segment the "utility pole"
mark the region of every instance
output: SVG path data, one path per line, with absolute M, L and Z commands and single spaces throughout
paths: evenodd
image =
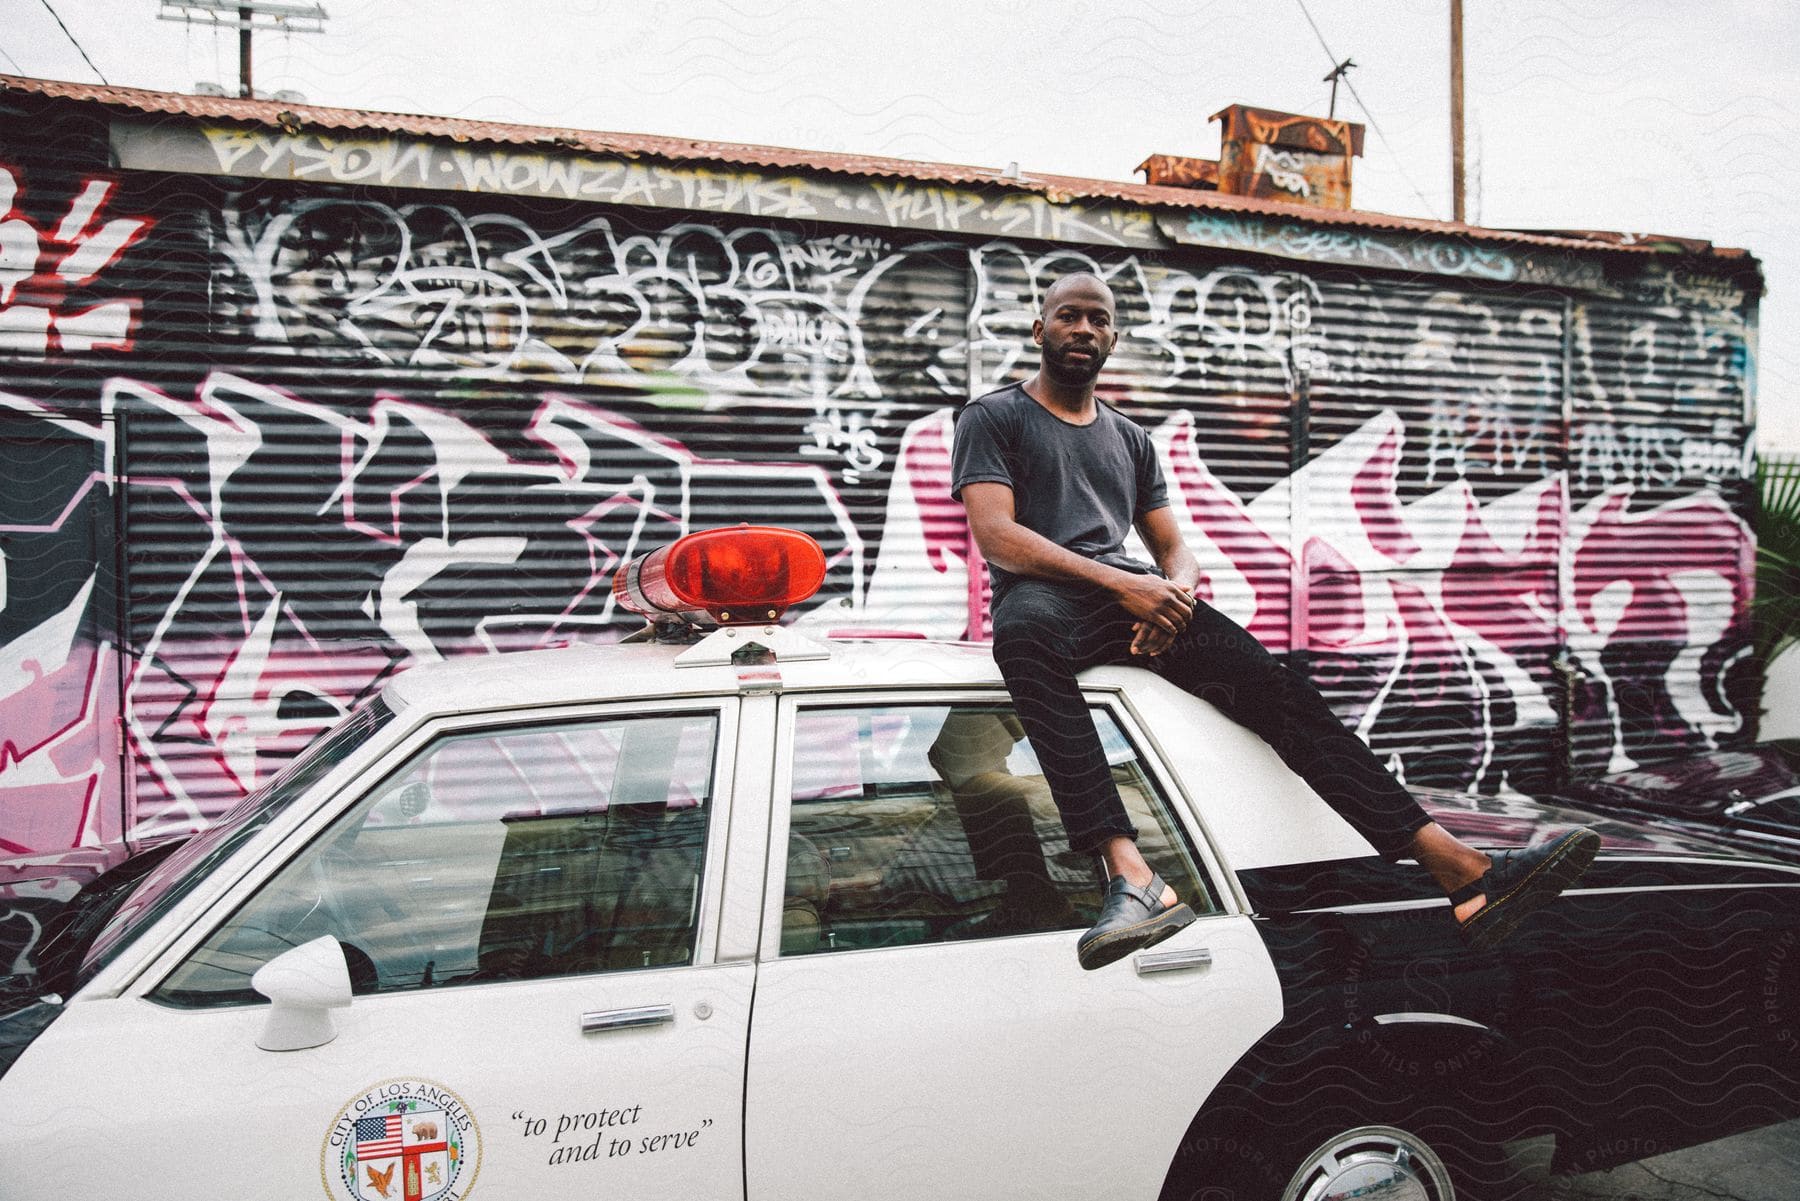
M 252 40 L 251 10 L 246 4 L 238 6 L 239 32 L 239 57 L 240 75 L 239 96 L 248 99 L 254 98 L 252 63 L 253 59 Z
M 1452 162 L 1453 219 L 1458 223 L 1465 222 L 1464 105 L 1463 62 L 1463 13 L 1462 0 L 1450 0 L 1450 91 Z
M 159 19 L 237 28 L 239 39 L 239 95 L 244 98 L 256 98 L 253 83 L 253 30 L 259 29 L 287 32 L 321 32 L 327 15 L 321 3 L 297 3 L 292 0 L 161 0 Z

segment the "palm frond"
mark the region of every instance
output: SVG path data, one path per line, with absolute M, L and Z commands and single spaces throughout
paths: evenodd
M 1800 456 L 1763 456 L 1757 460 L 1756 479 L 1759 507 L 1756 525 L 1756 593 L 1752 608 L 1757 652 L 1764 665 L 1800 638 Z

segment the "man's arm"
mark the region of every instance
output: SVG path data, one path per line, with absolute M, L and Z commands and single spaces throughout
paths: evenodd
M 984 557 L 1007 572 L 1025 577 L 1085 583 L 1105 589 L 1132 615 L 1172 636 L 1186 627 L 1194 605 L 1189 590 L 1157 576 L 1132 573 L 1091 560 L 1057 544 L 1016 522 L 1013 489 L 1004 483 L 976 482 L 963 485 L 961 497 L 974 538 Z M 1192 575 L 1198 578 L 1197 564 Z
M 1197 561 L 1181 536 L 1171 508 L 1164 506 L 1142 514 L 1136 523 L 1136 528 L 1161 570 L 1169 577 L 1169 581 L 1191 596 L 1200 579 L 1200 569 Z M 1156 655 L 1167 649 L 1175 635 L 1166 629 L 1147 626 L 1140 622 L 1135 631 L 1131 649 L 1132 654 Z
M 1199 564 L 1182 538 L 1171 508 L 1166 506 L 1141 514 L 1136 523 L 1136 528 L 1160 569 L 1168 576 L 1169 580 L 1190 594 L 1197 585 L 1201 574 Z

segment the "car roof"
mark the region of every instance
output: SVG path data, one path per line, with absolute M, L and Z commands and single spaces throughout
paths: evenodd
M 733 694 L 740 690 L 739 670 L 731 666 L 678 666 L 675 659 L 692 647 L 678 644 L 581 644 L 560 648 L 468 657 L 407 668 L 386 687 L 383 698 L 397 711 L 420 706 L 434 712 L 456 713 L 632 699 Z M 989 644 L 919 640 L 913 638 L 834 638 L 820 640 L 830 651 L 830 658 L 782 660 L 774 664 L 784 690 L 1001 686 Z

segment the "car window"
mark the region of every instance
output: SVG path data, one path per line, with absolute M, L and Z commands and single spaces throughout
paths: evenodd
M 799 709 L 794 724 L 790 823 L 780 943 L 782 955 L 910 945 L 1087 927 L 1097 917 L 1101 885 L 1092 855 L 1072 852 L 1034 755 L 1010 706 L 992 704 L 943 704 Z M 1216 900 L 1164 798 L 1110 713 L 1093 710 L 1113 774 L 1146 856 L 1181 895 L 1203 913 L 1217 908 Z
M 240 803 L 161 862 L 114 912 L 86 950 L 79 978 L 81 984 L 92 978 L 131 938 L 154 923 L 222 863 L 390 722 L 394 714 L 378 695 L 310 745 L 263 786 L 249 793 Z
M 374 993 L 691 963 L 717 739 L 716 715 L 690 713 L 453 734 L 437 739 L 316 838 L 182 964 L 152 996 L 161 1002 L 188 1007 L 257 1001 L 249 977 L 285 949 L 329 933 L 343 944 L 355 992 Z

